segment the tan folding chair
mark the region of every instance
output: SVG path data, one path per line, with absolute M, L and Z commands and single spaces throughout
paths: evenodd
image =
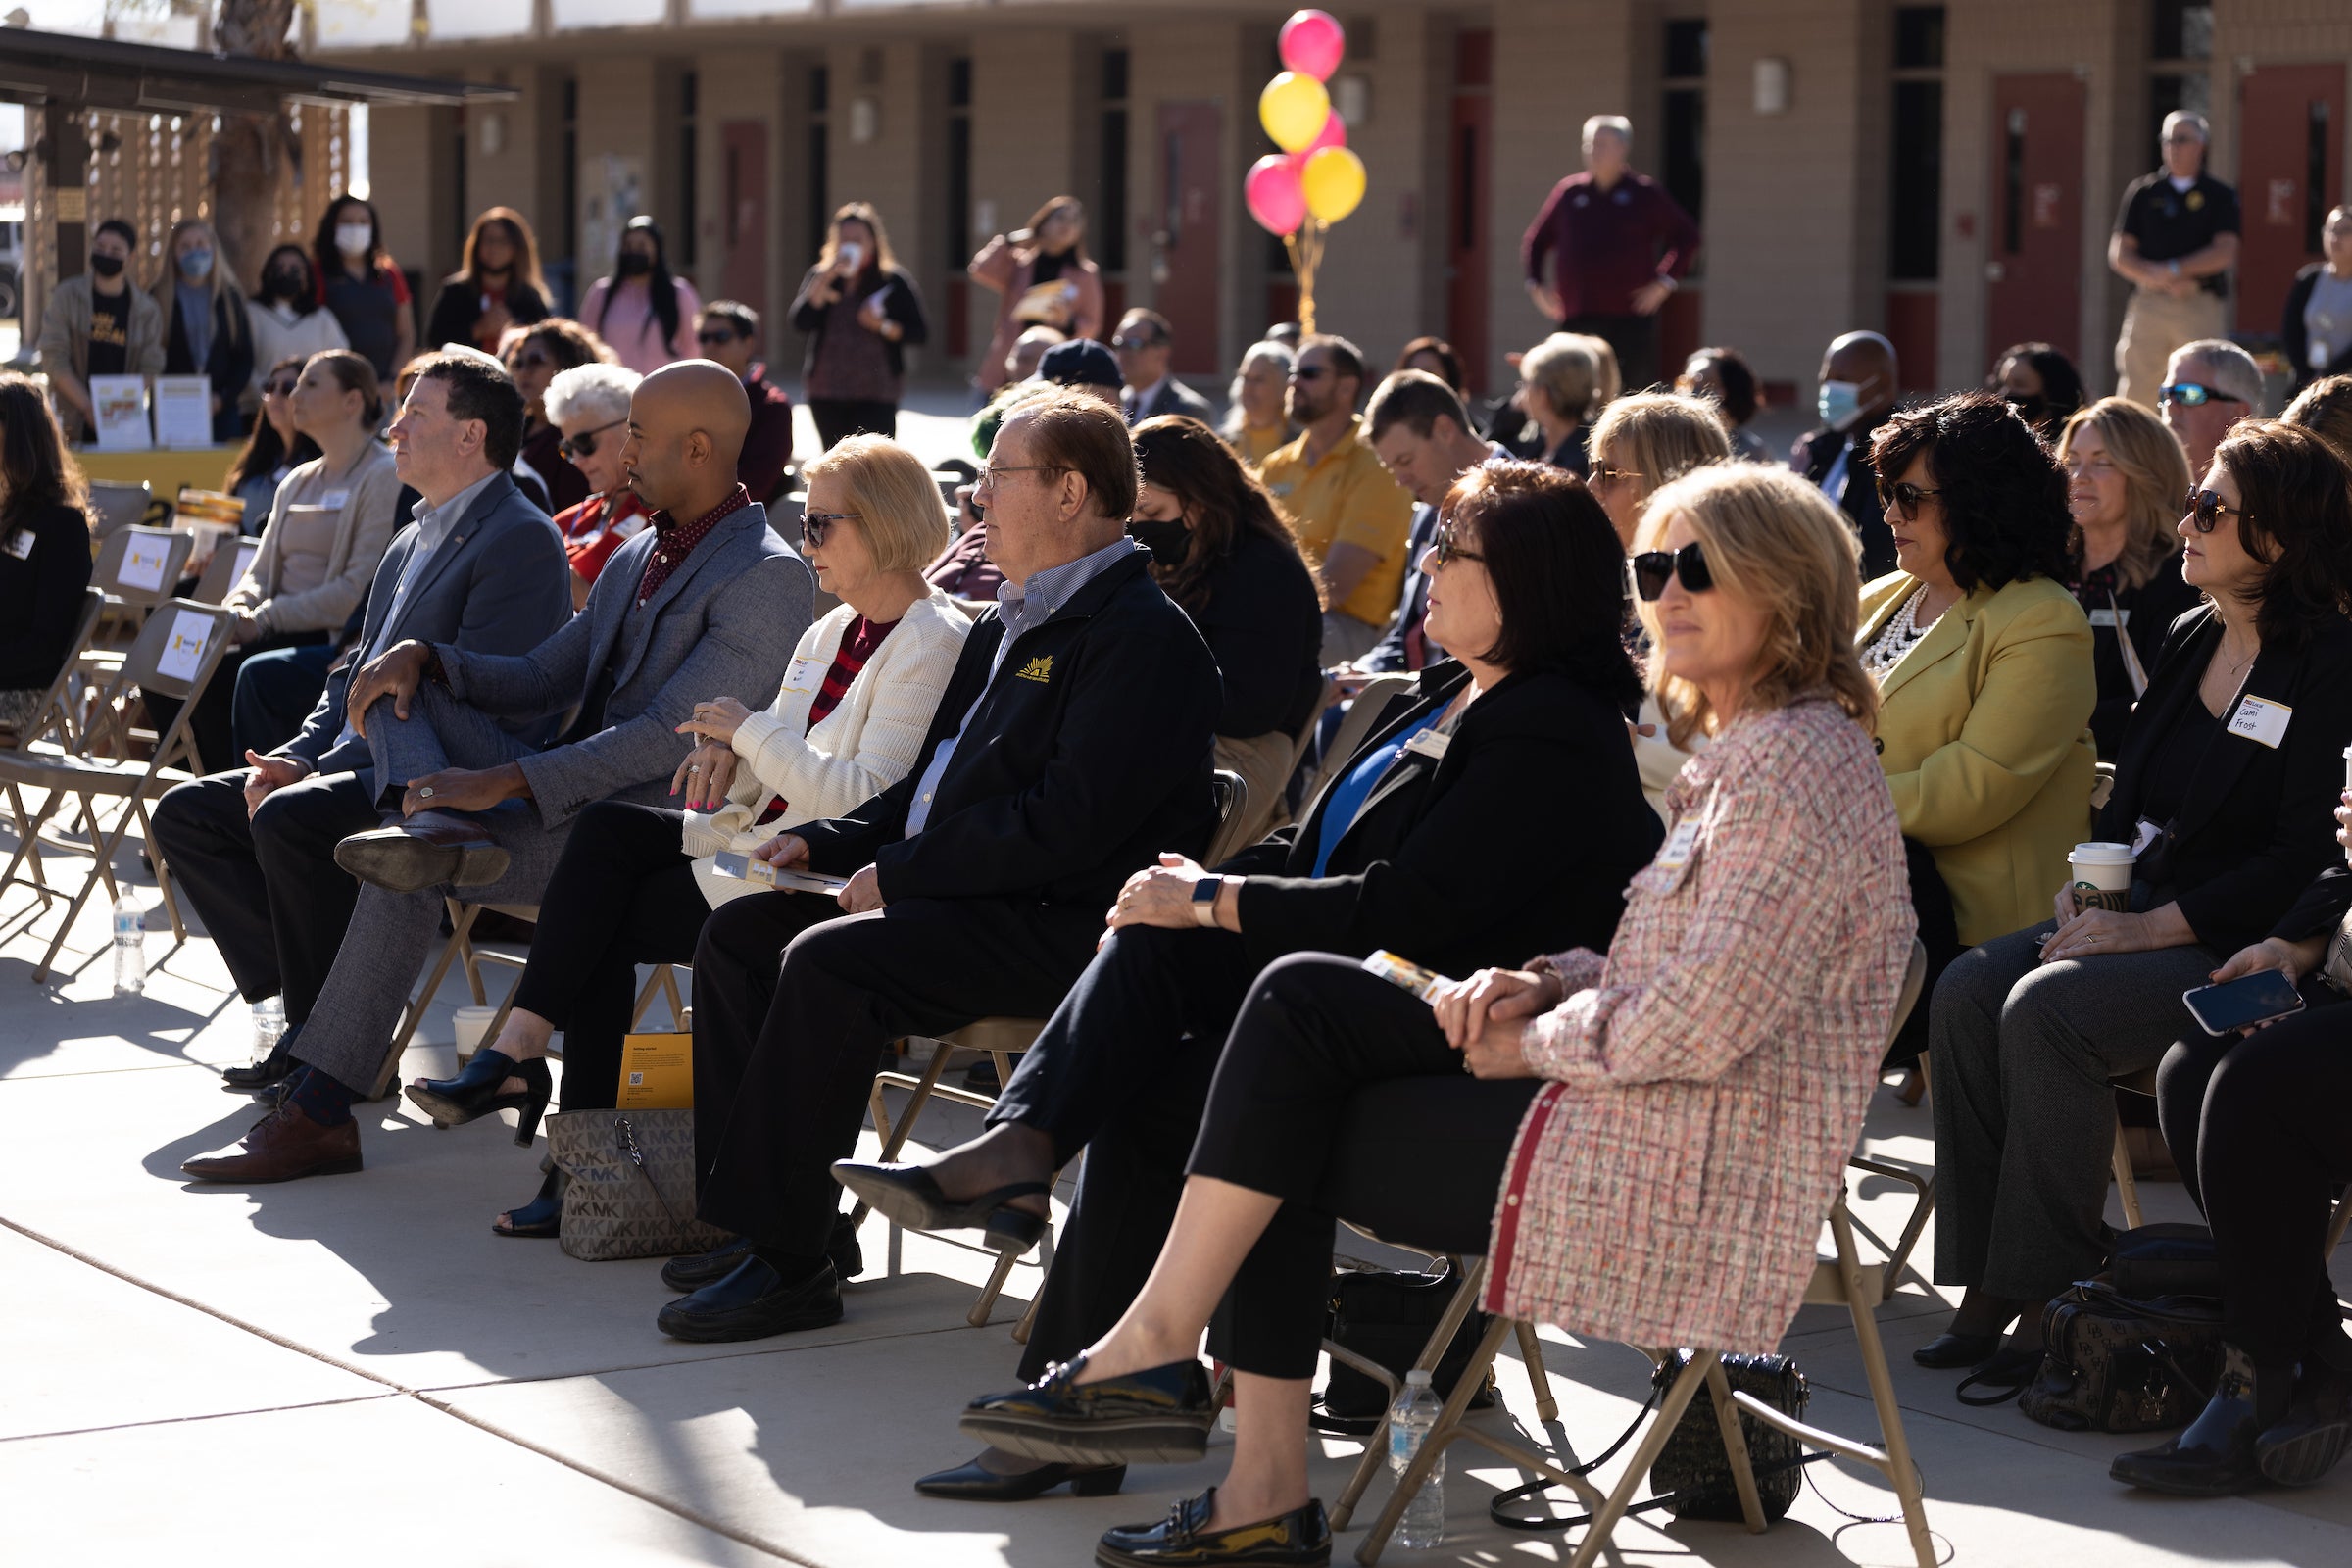
M 0 888 L 18 879 L 20 869 L 34 853 L 39 824 L 67 795 L 80 800 L 91 834 L 93 865 L 35 969 L 34 982 L 44 981 L 73 924 L 94 890 L 103 884 L 111 903 L 120 897 L 111 863 L 132 822 L 138 824 L 176 941 L 186 936 L 162 849 L 149 824 L 146 802 L 195 774 L 172 763 L 196 758 L 186 733 L 190 713 L 218 665 L 227 640 L 228 612 L 183 600 L 168 600 L 158 606 L 100 697 L 107 710 L 124 700 L 132 687 L 180 700 L 181 708 L 145 761 L 92 755 L 93 733 L 85 730 L 79 747 L 37 741 L 0 755 L 0 783 L 8 784 L 17 812 L 21 843 L 0 879 Z M 41 788 L 51 792 L 39 812 L 24 811 L 21 791 Z M 111 825 L 104 824 L 98 802 L 114 798 L 124 803 Z M 46 900 L 51 891 L 37 875 L 32 882 Z
M 261 550 L 261 541 L 241 538 L 223 539 L 215 550 L 196 585 L 193 596 L 199 603 L 220 604 L 243 576 Z
M 135 633 L 152 608 L 172 599 L 193 546 L 192 536 L 168 529 L 131 525 L 113 530 L 102 542 L 92 572 L 92 584 L 105 592 L 105 612 Z M 122 646 L 102 644 L 93 637 L 77 654 L 76 666 L 93 678 L 102 679 L 120 672 L 125 656 Z M 126 722 L 112 727 L 128 755 Z
M 144 520 L 151 503 L 151 485 L 145 481 L 128 482 L 90 480 L 87 486 L 90 513 L 93 518 L 93 536 L 102 543 L 117 530 L 139 524 Z
M 1748 1530 L 1759 1535 L 1766 1526 L 1738 1411 L 1818 1447 L 1883 1471 L 1896 1494 L 1918 1568 L 1936 1568 L 1936 1555 L 1874 1310 L 1884 1297 L 1883 1266 L 1861 1263 L 1843 1192 L 1839 1192 L 1826 1216 L 1834 1248 L 1818 1260 L 1803 1302 L 1847 1307 L 1884 1437 L 1877 1448 L 1808 1425 L 1729 1385 L 1720 1365 L 1720 1348 L 1700 1348 L 1671 1388 L 1612 1493 L 1603 1495 L 1590 1479 L 1464 1421 L 1468 1402 L 1485 1379 L 1507 1332 L 1530 1333 L 1530 1326 L 1498 1315 L 1490 1326 L 1439 1417 L 1354 1556 L 1370 1568 L 1446 1446 L 1459 1441 L 1475 1442 L 1511 1463 L 1572 1490 L 1594 1516 L 1571 1559 L 1571 1568 L 1588 1568 L 1596 1560 L 1702 1382 L 1708 1388 Z M 1388 1462 L 1385 1414 L 1331 1518 L 1334 1532 L 1346 1528 L 1371 1478 Z M 1432 1369 L 1460 1327 L 1484 1283 L 1484 1264 L 1470 1276 L 1416 1365 Z M 1915 942 L 1887 1040 L 1899 1030 L 1924 984 L 1925 951 Z
M 493 950 L 476 949 L 471 940 L 471 930 L 482 911 L 492 910 L 525 922 L 536 923 L 540 906 L 509 904 L 476 905 L 446 897 L 444 902 L 453 930 L 421 985 L 405 1007 L 402 1021 L 374 1082 L 372 1098 L 379 1100 L 391 1092 L 407 1048 L 454 963 L 462 963 L 475 1006 L 488 1004 L 480 968 L 486 962 L 520 970 L 525 961 Z M 495 1040 L 514 1003 L 513 987 L 482 1035 L 485 1046 Z

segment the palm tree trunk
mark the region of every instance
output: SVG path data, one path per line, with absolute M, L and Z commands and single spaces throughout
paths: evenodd
M 299 144 L 282 109 L 270 116 L 224 116 L 213 144 L 212 172 L 216 226 L 223 252 L 220 261 L 248 290 L 255 286 L 273 226 L 272 208 L 282 181 L 299 157 Z M 213 34 L 216 47 L 230 55 L 278 60 L 295 58 L 295 50 L 289 36 L 297 0 L 221 0 Z

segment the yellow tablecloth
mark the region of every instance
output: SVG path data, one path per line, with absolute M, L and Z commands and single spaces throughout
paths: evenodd
M 87 478 L 129 483 L 145 480 L 156 498 L 174 499 L 182 485 L 215 491 L 222 489 L 228 467 L 237 450 L 225 447 L 194 450 L 104 451 L 88 448 L 76 449 L 73 455 Z

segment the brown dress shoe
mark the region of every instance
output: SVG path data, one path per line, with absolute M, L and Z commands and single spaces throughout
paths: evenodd
M 400 893 L 411 893 L 445 885 L 462 888 L 494 884 L 507 871 L 511 857 L 477 824 L 465 818 L 439 813 L 421 813 L 404 823 L 343 838 L 334 852 L 337 864 L 356 878 Z
M 356 1120 L 332 1127 L 321 1126 L 289 1102 L 255 1124 L 236 1146 L 184 1161 L 180 1169 L 193 1180 L 244 1184 L 273 1183 L 313 1175 L 357 1172 L 362 1168 L 360 1131 Z

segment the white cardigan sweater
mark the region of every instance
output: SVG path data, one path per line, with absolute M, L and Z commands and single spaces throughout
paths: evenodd
M 766 710 L 745 718 L 731 742 L 742 762 L 729 792 L 729 805 L 714 813 L 688 810 L 683 831 L 683 851 L 696 858 L 696 879 L 713 906 L 760 887 L 714 871 L 713 858 L 721 850 L 742 854 L 801 823 L 843 815 L 909 773 L 972 623 L 947 595 L 934 587 L 926 599 L 914 602 L 858 675 L 839 704 L 812 729 L 807 725 L 810 709 L 858 612 L 843 604 L 812 624 L 800 640 L 779 690 Z M 786 813 L 769 824 L 754 825 L 769 800 L 779 795 L 790 804 Z

